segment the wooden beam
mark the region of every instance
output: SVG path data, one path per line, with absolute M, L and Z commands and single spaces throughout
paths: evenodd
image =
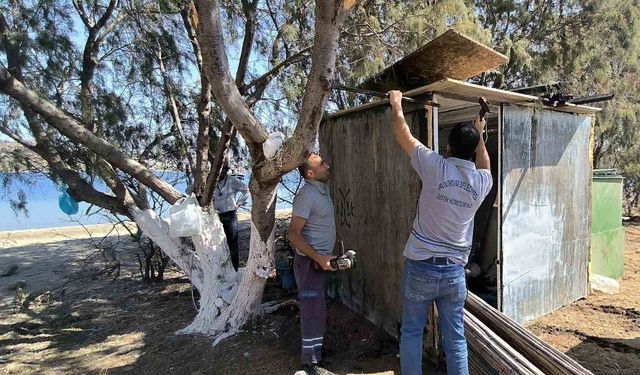
M 425 94 L 430 93 L 436 94 L 444 98 L 466 101 L 470 103 L 477 103 L 478 97 L 485 97 L 494 105 L 498 105 L 504 103 L 516 104 L 529 107 L 545 109 L 554 111 L 581 114 L 594 114 L 602 110 L 599 108 L 581 105 L 577 105 L 569 103 L 565 106 L 555 107 L 544 106 L 538 97 L 473 84 L 449 78 L 446 78 L 441 80 L 419 88 L 404 92 L 403 95 L 409 97 L 418 97 Z M 331 118 L 388 104 L 388 99 L 383 99 L 375 101 L 356 107 L 336 112 L 330 115 Z M 446 106 L 442 106 L 439 111 L 447 111 Z
M 465 100 L 476 104 L 479 96 L 485 97 L 494 104 L 505 102 L 510 103 L 519 103 L 534 102 L 538 101 L 538 97 L 477 85 L 450 78 L 446 78 L 430 84 L 404 93 L 405 96 L 414 96 L 423 94 L 429 92 L 437 93 L 445 97 L 451 97 L 452 99 Z

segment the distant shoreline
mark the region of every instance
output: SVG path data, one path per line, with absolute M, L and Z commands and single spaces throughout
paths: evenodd
M 30 229 L 7 231 L 0 231 L 0 247 L 6 247 L 18 245 L 20 243 L 26 241 L 42 243 L 56 241 L 89 238 L 93 236 L 118 235 L 128 235 L 129 233 L 125 227 L 121 224 L 113 224 L 91 224 L 83 226 L 79 225 L 71 226 Z M 282 218 L 290 216 L 291 212 L 290 208 L 276 210 L 276 218 Z M 250 212 L 238 212 L 238 219 L 241 221 L 249 220 L 251 216 Z M 136 227 L 134 222 L 124 222 L 130 230 L 135 231 Z

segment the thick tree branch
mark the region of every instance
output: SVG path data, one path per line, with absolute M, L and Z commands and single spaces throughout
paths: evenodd
M 197 14 L 192 13 L 196 11 L 192 2 L 180 12 L 187 35 L 192 45 L 192 48 L 194 52 L 194 55 L 198 69 L 201 73 L 203 71 L 202 54 L 199 42 L 197 38 L 197 26 L 192 23 L 192 19 L 197 18 Z
M 88 34 L 83 51 L 82 70 L 80 74 L 80 97 L 82 118 L 82 122 L 91 132 L 96 132 L 97 128 L 94 122 L 93 93 L 93 79 L 100 60 L 98 55 L 102 40 L 112 29 L 116 22 L 115 21 L 100 35 L 101 32 L 113 14 L 114 10 L 120 1 L 117 0 L 110 0 L 107 8 L 104 13 L 94 25 L 91 25 L 88 20 L 84 22 L 88 30 Z M 86 17 L 83 5 L 74 0 L 74 4 L 81 18 Z
M 61 158 L 43 129 L 37 123 L 39 120 L 32 114 L 27 116 L 27 120 L 39 140 L 38 144 L 34 144 L 23 139 L 9 129 L 4 124 L 0 124 L 0 131 L 9 136 L 24 147 L 36 153 L 46 161 L 49 166 L 52 173 L 60 177 L 68 186 L 68 190 L 72 197 L 78 201 L 84 201 L 102 208 L 106 209 L 115 214 L 128 215 L 128 212 L 117 198 L 98 191 L 81 176 L 79 172 L 69 167 Z
M 244 82 L 248 68 L 248 64 L 250 57 L 255 35 L 257 24 L 256 15 L 258 0 L 254 0 L 250 2 L 247 0 L 242 0 L 242 9 L 246 19 L 245 22 L 245 26 L 243 42 L 235 81 L 237 86 L 241 86 Z
M 16 142 L 20 144 L 24 147 L 33 151 L 32 149 L 37 145 L 32 142 L 29 142 L 13 131 L 4 123 L 0 122 L 0 131 L 11 138 Z
M 26 87 L 12 76 L 6 69 L 0 67 L 0 90 L 15 99 L 21 104 L 39 114 L 48 123 L 70 139 L 85 146 L 121 170 L 136 178 L 156 192 L 171 204 L 183 196 L 172 186 L 159 178 L 150 170 L 128 156 L 105 140 L 96 136 L 71 117 L 46 100 L 41 98 L 34 92 Z
M 200 201 L 202 206 L 207 207 L 212 203 L 214 190 L 221 173 L 222 166 L 232 138 L 235 136 L 236 129 L 233 127 L 232 123 L 228 118 L 223 125 L 220 137 L 217 145 L 215 154 L 210 172 L 207 178 L 206 183 Z
M 116 197 L 103 193 L 97 190 L 82 177 L 78 171 L 72 169 L 61 160 L 55 153 L 53 154 L 45 147 L 37 147 L 33 150 L 47 161 L 53 173 L 59 176 L 68 186 L 68 190 L 72 197 L 79 201 L 84 201 L 107 210 L 115 214 L 119 214 L 129 216 L 128 212 L 121 200 Z
M 279 173 L 285 173 L 297 167 L 308 153 L 318 133 L 319 126 L 326 102 L 330 94 L 330 89 L 335 73 L 336 52 L 338 47 L 338 39 L 341 28 L 348 12 L 346 8 L 342 6 L 340 1 L 316 1 L 316 11 L 314 43 L 312 51 L 312 64 L 311 73 L 306 86 L 304 98 L 297 125 L 292 138 L 287 140 L 283 147 L 283 157 L 281 166 L 277 168 Z M 277 173 L 271 172 L 274 177 Z M 349 2 L 351 7 L 354 2 Z
M 106 26 L 99 34 L 96 39 L 97 43 L 101 43 L 107 35 L 111 33 L 114 29 L 120 22 L 125 17 L 125 13 L 124 12 L 120 12 L 113 21 Z
M 236 134 L 236 129 L 231 121 L 227 119 L 223 125 L 221 136 L 216 147 L 216 153 L 202 194 L 201 201 L 204 207 L 212 203 L 213 192 L 221 173 L 225 158 L 226 158 L 231 141 Z M 237 86 L 241 86 L 244 82 L 248 69 L 248 65 L 255 36 L 257 24 L 256 15 L 258 0 L 242 0 L 242 10 L 245 17 L 245 25 L 243 42 L 236 75 L 235 82 Z M 247 105 L 250 109 L 251 104 Z
M 9 72 L 20 79 L 22 76 L 22 63 L 24 62 L 25 58 L 23 53 L 21 53 L 20 45 L 17 43 L 15 38 L 11 38 L 9 28 L 3 13 L 0 12 L 0 39 L 6 54 Z
M 311 47 L 307 47 L 302 50 L 284 60 L 276 65 L 268 71 L 248 84 L 240 86 L 240 90 L 244 95 L 251 89 L 256 86 L 267 86 L 270 81 L 283 69 L 302 60 L 307 57 L 308 52 L 311 51 Z
M 98 30 L 102 29 L 106 24 L 109 19 L 112 15 L 114 10 L 118 4 L 119 0 L 110 0 L 110 1 L 107 8 L 105 12 L 99 19 L 96 23 L 94 29 Z
M 205 182 L 205 176 L 208 171 L 209 137 L 209 132 L 211 124 L 211 86 L 203 70 L 202 57 L 201 49 L 196 34 L 195 28 L 191 21 L 194 9 L 191 3 L 181 11 L 181 16 L 188 36 L 191 42 L 200 77 L 200 97 L 198 103 L 198 132 L 196 146 L 196 161 L 193 169 L 194 181 L 194 193 L 199 196 L 204 188 Z
M 257 26 L 256 13 L 258 4 L 258 0 L 242 0 L 242 11 L 246 18 L 243 42 L 235 82 L 235 88 L 239 93 L 238 86 L 242 85 L 247 74 L 251 51 L 254 41 Z M 216 148 L 216 153 L 203 190 L 201 192 L 201 205 L 208 206 L 212 201 L 213 191 L 217 182 L 222 169 L 223 161 L 226 156 L 231 140 L 235 135 L 236 129 L 233 125 L 233 120 L 228 117 L 223 126 L 222 133 Z M 262 126 L 258 124 L 260 130 L 267 134 Z M 253 116 L 249 110 L 251 103 L 247 107 L 247 112 Z M 249 145 L 255 151 L 256 147 Z M 245 139 L 251 144 L 250 140 L 246 138 Z M 203 76 L 206 73 L 202 72 Z
M 218 102 L 238 131 L 249 144 L 262 144 L 267 138 L 267 133 L 264 127 L 258 121 L 249 109 L 238 89 L 237 85 L 231 77 L 223 38 L 222 27 L 220 19 L 220 6 L 218 0 L 197 0 L 200 19 L 200 36 L 203 55 L 203 62 L 204 70 L 212 85 L 212 90 Z
M 200 200 L 203 206 L 208 206 L 212 201 L 215 185 L 219 178 L 223 160 L 229 147 L 231 139 L 235 136 L 235 129 L 230 121 L 227 119 L 224 124 L 222 130 L 221 135 L 216 148 L 216 152 L 212 167 L 206 182 L 206 184 Z M 312 48 L 308 47 L 283 61 L 262 76 L 255 80 L 246 87 L 250 88 L 255 86 L 253 93 L 247 98 L 249 109 L 260 99 L 270 81 L 277 75 L 278 71 L 304 58 L 306 53 Z
M 91 29 L 93 26 L 89 20 L 82 4 L 77 0 L 72 0 L 73 4 L 77 11 L 82 21 L 88 29 Z

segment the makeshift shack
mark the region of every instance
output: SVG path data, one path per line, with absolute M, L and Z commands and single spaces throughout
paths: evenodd
M 479 110 L 478 97 L 486 97 L 492 104 L 492 113 L 487 115 L 487 144 L 494 181 L 493 188 L 476 215 L 474 235 L 475 277 L 468 280 L 469 289 L 519 323 L 537 318 L 588 294 L 592 165 L 590 161 L 593 119 L 597 108 L 569 104 L 555 107 L 544 105 L 539 97 L 476 85 L 462 81 L 505 63 L 505 57 L 454 31 L 449 31 L 363 84 L 367 88 L 382 91 L 397 88 L 405 91 L 405 96 L 436 101 L 440 107 L 404 103 L 405 115 L 412 132 L 421 142 L 444 154 L 450 129 L 459 122 L 472 120 Z M 326 116 L 320 127 L 320 152 L 331 166 L 332 176 L 329 183 L 336 211 L 337 233 L 345 248 L 357 250 L 359 265 L 353 270 L 337 274 L 329 289 L 344 303 L 393 335 L 398 335 L 401 305 L 400 282 L 403 266 L 403 249 L 410 232 L 420 190 L 420 179 L 410 166 L 409 159 L 395 142 L 389 127 L 390 107 L 387 100 L 379 100 Z M 428 332 L 433 337 L 435 328 Z

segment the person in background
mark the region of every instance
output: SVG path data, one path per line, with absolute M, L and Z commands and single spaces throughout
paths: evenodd
M 229 173 L 229 166 L 228 161 L 225 161 L 217 184 L 214 193 L 214 206 L 218 213 L 223 226 L 230 252 L 233 267 L 237 272 L 239 265 L 238 232 L 238 227 L 237 210 L 246 203 L 249 196 L 249 191 L 247 186 L 239 179 Z

